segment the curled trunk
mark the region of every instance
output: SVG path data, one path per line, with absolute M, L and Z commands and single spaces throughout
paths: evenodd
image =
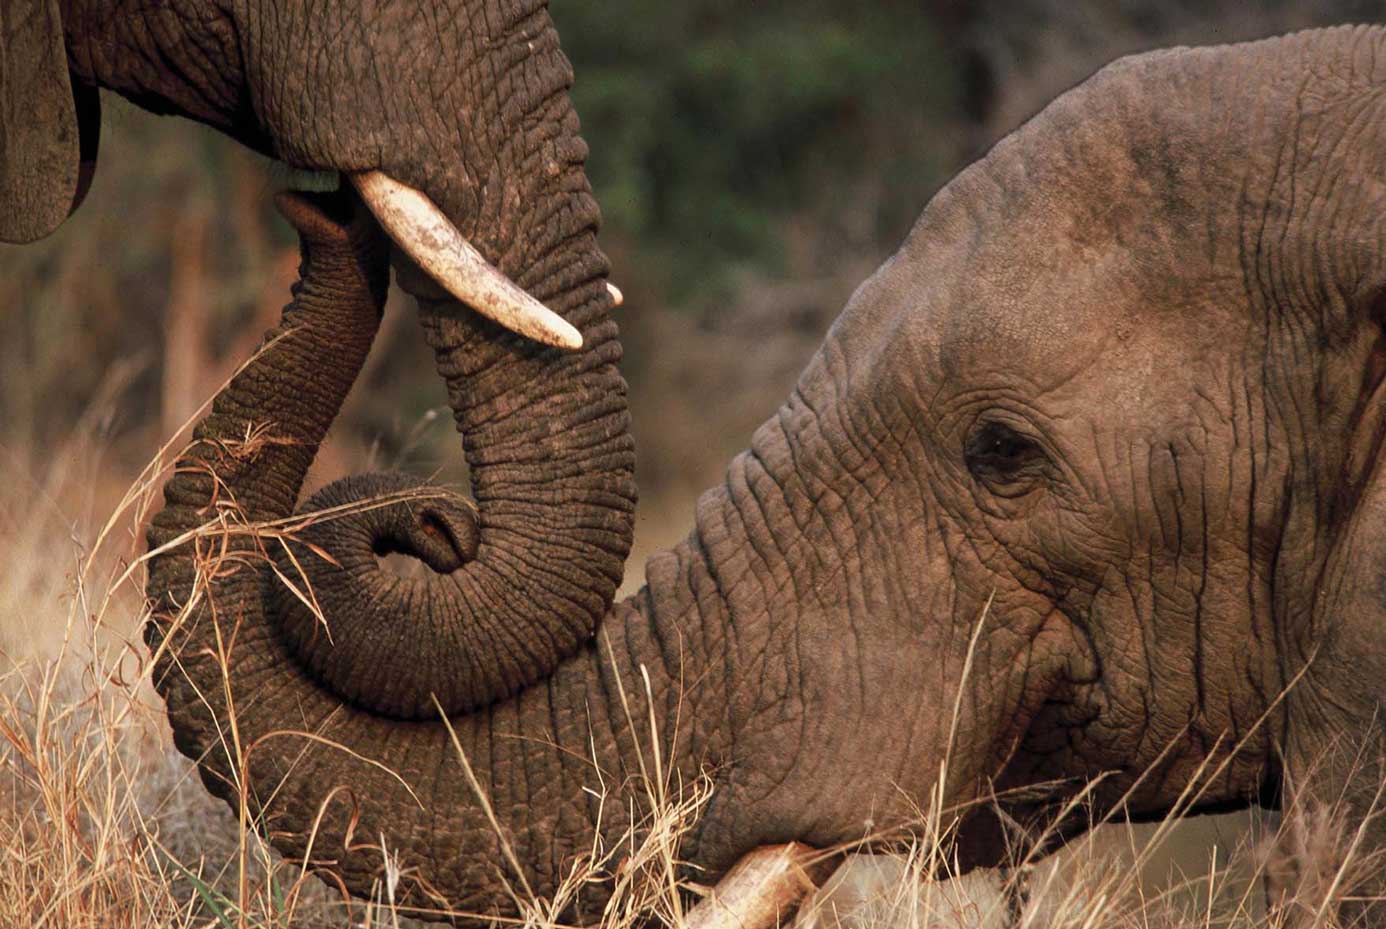
M 219 396 L 165 491 L 167 505 L 152 524 L 149 589 L 156 611 L 146 636 L 156 656 L 155 683 L 167 702 L 176 744 L 198 763 L 208 789 L 247 811 L 282 850 L 328 864 L 357 893 L 369 893 L 387 847 L 418 875 L 415 900 L 486 910 L 508 907 L 510 898 L 498 881 L 499 841 L 481 809 L 438 708 L 451 715 L 461 745 L 539 894 L 551 889 L 561 861 L 589 841 L 595 819 L 582 792 L 594 760 L 618 771 L 632 753 L 606 719 L 613 672 L 593 645 L 593 631 L 610 610 L 630 544 L 634 506 L 633 453 L 605 260 L 594 239 L 600 216 L 582 168 L 586 153 L 566 91 L 572 76 L 541 3 L 527 0 L 484 22 L 487 40 L 467 49 L 508 92 L 446 107 L 447 117 L 468 122 L 437 137 L 461 145 L 440 168 L 396 148 L 342 170 L 382 169 L 428 194 L 492 265 L 582 333 L 583 350 L 564 352 L 508 334 L 437 288 L 388 243 L 368 218 L 344 221 L 350 196 L 286 207 L 304 242 L 303 280 L 266 348 Z M 392 259 L 402 285 L 418 298 L 421 320 L 447 386 L 472 476 L 474 503 L 397 476 L 367 476 L 333 484 L 295 514 L 304 476 L 373 339 Z M 405 580 L 383 567 L 379 556 L 394 550 L 414 555 L 434 569 L 424 580 Z M 621 667 L 662 664 L 649 635 L 636 632 L 614 646 L 642 653 Z M 622 803 L 605 827 L 621 830 L 630 807 Z
M 445 162 L 422 158 L 419 144 L 353 152 L 347 170 L 378 168 L 427 193 L 492 265 L 582 333 L 583 350 L 564 352 L 509 334 L 439 289 L 397 250 L 392 257 L 403 286 L 418 297 L 421 319 L 447 386 L 472 476 L 474 503 L 396 476 L 368 476 L 335 485 L 310 502 L 289 532 L 267 537 L 238 532 L 229 541 L 274 568 L 224 572 L 202 587 L 196 579 L 211 553 L 191 545 L 170 546 L 152 565 L 149 589 L 165 613 L 195 604 L 180 633 L 165 644 L 167 622 L 151 626 L 178 743 L 197 758 L 223 738 L 232 706 L 207 708 L 225 675 L 202 659 L 233 644 L 240 652 L 236 683 L 283 662 L 295 667 L 290 692 L 250 691 L 256 699 L 283 701 L 285 714 L 296 713 L 325 693 L 329 706 L 391 721 L 432 719 L 492 705 L 545 678 L 587 643 L 611 604 L 631 541 L 635 495 L 633 447 L 606 275 L 609 267 L 594 238 L 600 215 L 583 170 L 586 151 L 566 90 L 573 77 L 541 1 L 525 0 L 495 14 L 471 11 L 476 29 L 444 37 L 509 91 L 458 101 L 450 84 L 436 112 L 397 114 L 430 130 L 428 145 L 458 145 Z M 258 525 L 291 518 L 308 467 L 369 346 L 388 274 L 386 242 L 369 221 L 355 223 L 350 234 L 301 206 L 290 208 L 306 242 L 304 276 L 275 343 L 220 396 L 166 491 L 167 506 L 149 533 L 155 549 L 192 537 L 205 549 L 213 540 L 195 531 L 217 517 Z M 418 556 L 436 571 L 426 581 L 406 582 L 382 567 L 377 556 L 394 550 Z M 206 639 L 208 622 L 234 615 L 238 626 Z M 213 778 L 235 776 L 235 762 L 203 762 Z M 264 600 L 274 605 L 275 620 L 259 629 Z M 384 728 L 377 739 L 388 742 L 398 730 Z
M 150 588 L 157 602 L 146 637 L 156 656 L 155 683 L 166 699 L 177 745 L 196 760 L 209 789 L 236 805 L 243 794 L 254 821 L 288 854 L 327 864 L 355 893 L 368 894 L 383 862 L 381 843 L 419 877 L 401 892 L 415 903 L 489 911 L 508 906 L 499 839 L 477 797 L 477 788 L 491 800 L 507 839 L 534 871 L 505 877 L 540 894 L 552 893 L 561 863 L 582 851 L 598 824 L 580 785 L 633 775 L 625 766 L 650 719 L 665 717 L 663 661 L 642 620 L 600 652 L 587 641 L 540 686 L 452 722 L 457 742 L 439 718 L 408 723 L 370 704 L 397 686 L 399 639 L 432 634 L 456 613 L 456 599 L 426 586 L 396 598 L 414 611 L 394 627 L 375 624 L 381 604 L 356 604 L 343 581 L 386 581 L 375 548 L 351 549 L 344 541 L 360 533 L 419 556 L 435 570 L 437 583 L 454 585 L 486 538 L 472 535 L 471 509 L 432 489 L 370 476 L 328 490 L 304 514 L 290 515 L 313 454 L 347 392 L 376 332 L 387 276 L 385 243 L 368 218 L 341 225 L 324 211 L 343 208 L 291 199 L 284 206 L 303 238 L 304 259 L 293 302 L 261 351 L 218 397 L 166 490 L 167 505 L 151 526 Z M 344 705 L 312 653 L 329 633 L 341 646 L 358 649 L 342 667 L 361 697 Z M 630 693 L 635 727 L 610 721 L 617 674 Z M 654 670 L 655 716 L 627 671 L 643 663 Z M 273 608 L 300 598 L 313 605 L 303 627 Z M 602 827 L 619 832 L 628 824 L 628 804 L 618 803 Z M 334 566 L 313 539 L 326 530 Z M 464 754 L 478 775 L 474 786 L 465 773 Z

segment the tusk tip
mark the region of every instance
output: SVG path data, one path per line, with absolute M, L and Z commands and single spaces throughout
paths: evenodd
M 551 339 L 542 339 L 546 344 L 572 351 L 583 349 L 584 339 L 580 332 L 564 320 L 557 317 L 551 329 Z
M 614 284 L 609 282 L 605 285 L 611 298 L 614 307 L 622 307 L 624 300 L 623 292 Z

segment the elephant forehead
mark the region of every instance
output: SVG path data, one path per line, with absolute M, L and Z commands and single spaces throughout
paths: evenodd
M 1010 371 L 1035 379 L 1037 388 L 1054 379 L 1064 380 L 1102 354 L 1117 330 L 1129 325 L 1137 298 L 1120 266 L 1127 263 L 1117 254 L 1068 249 L 1054 242 L 1049 248 L 999 255 L 989 260 L 982 255 L 966 285 L 943 300 L 937 310 L 937 325 L 929 329 L 938 342 L 941 374 L 951 378 L 991 371 Z
M 924 255 L 900 255 L 857 299 L 895 305 L 897 313 L 890 340 L 908 352 L 905 363 L 958 388 L 1003 376 L 1039 392 L 1071 380 L 1076 373 L 1093 365 L 1131 332 L 1148 296 L 1133 280 L 1132 257 L 1119 249 L 1078 246 L 1049 234 L 1027 243 L 960 243 L 930 250 Z
M 1204 229 L 1174 228 L 1160 222 L 1168 208 L 1148 201 L 1139 191 L 1109 189 L 1107 212 L 1096 220 L 1086 187 L 1071 185 L 1033 186 L 1012 197 L 996 187 L 994 177 L 990 185 L 965 184 L 945 198 L 936 221 L 927 212 L 920 228 L 885 271 L 880 289 L 911 294 L 902 319 L 909 337 L 949 380 L 974 380 L 989 373 L 1010 374 L 1041 392 L 1100 362 L 1103 368 L 1143 372 L 1150 355 L 1168 362 L 1213 350 L 1226 351 L 1228 338 L 1243 332 L 1248 321 L 1245 282 L 1233 248 L 1200 248 Z M 990 195 L 992 200 L 979 208 L 975 201 L 960 207 L 954 194 Z
M 854 296 L 840 340 L 853 369 L 867 373 L 871 393 L 916 398 L 928 418 L 943 428 L 965 410 L 997 403 L 1031 409 L 1045 422 L 1106 423 L 1113 429 L 1162 430 L 1189 419 L 1201 385 L 1224 384 L 1247 338 L 1245 313 L 1230 310 L 1229 285 L 1188 266 L 1181 273 L 1164 260 L 1119 244 L 1076 243 L 1054 235 L 1021 242 L 995 243 L 961 238 L 920 251 L 902 251 Z
M 1225 211 L 1211 207 L 1207 183 L 1190 164 L 1194 159 L 1153 129 L 1125 120 L 1104 119 L 1081 101 L 1052 110 L 999 144 L 986 159 L 962 173 L 934 198 L 900 251 L 855 295 L 841 336 L 849 355 L 868 359 L 876 375 L 907 375 L 929 396 L 1003 385 L 1038 396 L 1093 373 L 1114 381 L 1107 388 L 1135 390 L 1156 364 L 1184 364 L 1191 352 L 1226 351 L 1228 342 L 1193 345 L 1187 338 L 1246 325 L 1247 306 L 1236 231 Z

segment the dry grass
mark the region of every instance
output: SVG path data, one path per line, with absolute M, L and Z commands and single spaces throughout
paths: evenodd
M 162 708 L 149 683 L 149 660 L 139 635 L 144 622 L 142 532 L 170 458 L 168 447 L 124 490 L 114 493 L 103 482 L 101 416 L 91 416 L 55 453 L 33 461 L 0 446 L 10 478 L 0 489 L 0 537 L 8 554 L 0 589 L 0 927 L 284 927 L 404 926 L 411 921 L 391 902 L 399 870 L 389 854 L 382 855 L 382 880 L 372 901 L 352 901 L 268 849 L 248 823 L 205 794 L 192 769 L 172 748 Z M 1380 864 L 1351 845 L 1354 832 L 1333 809 L 1298 810 L 1250 834 L 1230 855 L 1159 865 L 1178 832 L 1170 824 L 1147 832 L 1115 826 L 1089 833 L 1058 857 L 1020 860 L 1008 873 L 973 874 L 951 882 L 927 879 L 951 870 L 942 850 L 958 812 L 937 805 L 922 811 L 914 834 L 894 838 L 898 858 L 854 858 L 800 916 L 806 928 L 839 925 L 1073 927 L 1222 927 L 1298 925 L 1331 927 L 1333 907 L 1357 871 Z M 551 899 L 537 899 L 523 886 L 512 888 L 525 926 L 556 927 L 566 907 L 593 880 L 614 888 L 601 923 L 607 929 L 652 925 L 682 928 L 698 888 L 682 883 L 678 846 L 710 795 L 708 782 L 678 783 L 653 744 L 642 758 L 644 803 L 652 812 L 635 834 L 612 846 L 594 844 Z M 1283 905 L 1267 913 L 1266 887 L 1277 883 L 1290 889 Z M 206 534 L 244 531 L 234 520 L 222 520 Z M 597 781 L 589 788 L 606 798 L 608 786 Z M 1191 807 L 1199 798 L 1191 790 L 1181 805 Z M 267 537 L 294 531 L 279 525 Z

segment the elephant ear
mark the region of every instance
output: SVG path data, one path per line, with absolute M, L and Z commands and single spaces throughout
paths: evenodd
M 57 0 L 6 0 L 0 7 L 0 241 L 23 243 L 39 239 L 56 229 L 83 198 L 93 172 L 99 124 L 99 105 L 95 88 L 72 83 Z

